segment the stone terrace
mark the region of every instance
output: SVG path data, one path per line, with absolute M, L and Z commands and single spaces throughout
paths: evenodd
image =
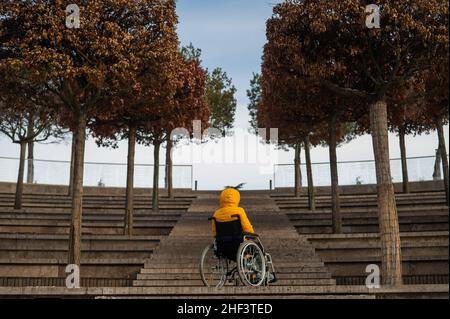
M 381 260 L 378 230 L 378 221 L 376 196 L 370 187 L 362 187 L 358 188 L 354 187 L 342 187 L 341 206 L 344 234 L 339 235 L 331 234 L 331 198 L 324 188 L 318 191 L 316 210 L 312 212 L 307 209 L 307 200 L 304 196 L 299 199 L 285 193 L 272 195 L 280 208 L 289 218 L 299 234 L 304 235 L 312 244 L 331 272 L 338 285 L 362 285 L 366 279 L 365 269 L 368 264 L 380 264 Z M 407 194 L 397 193 L 396 197 L 402 241 L 402 252 L 404 280 L 405 284 L 449 284 L 449 278 L 449 210 L 445 200 L 445 194 L 440 183 L 423 182 L 425 183 L 411 183 L 413 193 Z M 353 188 L 353 195 L 348 191 Z
M 328 233 L 327 224 L 331 218 L 329 207 L 329 196 L 325 190 L 318 188 L 318 210 L 312 214 L 306 208 L 306 197 L 293 198 L 289 190 L 242 192 L 242 203 L 267 249 L 272 255 L 280 280 L 273 286 L 253 289 L 228 285 L 221 289 L 202 287 L 198 266 L 201 251 L 212 239 L 208 218 L 217 207 L 219 192 L 200 192 L 178 191 L 175 199 L 162 198 L 159 212 L 151 212 L 151 190 L 136 190 L 135 217 L 136 235 L 130 238 L 122 235 L 124 198 L 122 189 L 86 188 L 83 224 L 82 264 L 81 271 L 83 288 L 72 290 L 64 288 L 70 208 L 70 201 L 64 187 L 27 185 L 23 210 L 13 210 L 13 185 L 0 185 L 0 297 L 20 297 L 159 298 L 163 297 L 178 298 L 351 298 L 448 297 L 448 211 L 439 188 L 428 183 L 411 187 L 417 193 L 409 195 L 398 195 L 401 224 L 408 225 L 402 234 L 405 280 L 407 284 L 403 288 L 370 290 L 364 286 L 365 266 L 370 263 L 379 263 L 380 255 L 378 236 L 376 232 L 376 197 L 371 187 L 343 188 L 343 209 L 346 235 L 333 235 Z M 409 213 L 418 218 L 402 220 Z M 423 226 L 433 224 L 431 229 Z
M 126 197 L 115 189 L 105 189 L 106 195 L 100 195 L 97 190 L 88 188 L 84 199 L 83 222 L 82 263 L 81 272 L 82 286 L 101 287 L 131 286 L 137 274 L 144 264 L 144 260 L 150 256 L 163 238 L 168 236 L 183 212 L 187 211 L 194 196 L 182 193 L 173 199 L 161 198 L 160 209 L 157 213 L 151 210 L 151 195 L 144 195 L 142 190 L 137 192 L 135 199 L 135 213 L 134 230 L 135 236 L 131 237 L 123 236 L 124 205 Z M 24 196 L 24 204 L 21 210 L 12 210 L 14 195 L 10 192 L 0 192 L 0 286 L 65 286 L 65 269 L 67 262 L 67 248 L 70 219 L 70 198 L 63 192 L 64 188 L 51 186 L 38 188 L 33 185 Z

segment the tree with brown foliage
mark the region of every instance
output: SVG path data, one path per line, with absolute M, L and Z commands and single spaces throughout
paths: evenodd
M 138 132 L 138 141 L 145 145 L 154 145 L 154 164 L 152 202 L 152 208 L 155 212 L 159 210 L 159 169 L 160 147 L 165 142 L 169 143 L 169 148 L 173 141 L 173 129 L 182 128 L 191 134 L 193 131 L 193 121 L 200 120 L 203 127 L 208 127 L 208 122 L 210 114 L 210 110 L 205 97 L 205 72 L 198 63 L 200 62 L 193 60 L 185 63 L 180 54 L 178 58 L 177 84 L 174 96 L 166 105 L 161 105 L 155 110 L 159 120 L 146 123 Z
M 211 73 L 207 68 L 204 71 L 206 75 L 205 86 L 205 96 L 206 102 L 209 108 L 209 123 L 204 122 L 203 115 L 198 118 L 204 126 L 203 128 L 213 127 L 221 132 L 222 136 L 230 134 L 230 130 L 233 126 L 234 118 L 236 110 L 236 100 L 235 96 L 236 90 L 226 72 L 219 68 L 215 68 Z M 173 150 L 177 143 L 183 136 L 179 138 L 172 137 L 171 139 L 167 139 L 166 148 L 165 184 L 167 192 L 169 198 L 173 198 L 174 194 L 173 189 L 173 165 L 172 156 Z M 191 43 L 189 45 L 182 47 L 180 53 L 185 63 L 194 63 L 203 69 L 201 57 L 202 51 Z M 187 127 L 188 132 L 191 130 L 192 122 Z M 192 119 L 195 114 L 190 114 Z
M 444 182 L 446 195 L 447 205 L 449 205 L 449 168 L 444 131 L 444 126 L 449 124 L 449 119 L 449 52 L 447 45 L 446 49 L 441 50 L 439 58 L 429 71 L 424 74 L 424 97 L 421 106 L 422 106 L 418 121 L 421 126 L 420 130 L 427 133 L 436 129 L 438 137 L 439 152 L 443 167 Z
M 378 189 L 378 202 L 381 242 L 382 246 L 382 280 L 385 285 L 402 285 L 402 279 L 400 237 L 397 212 L 389 162 L 388 131 L 386 93 L 393 85 L 404 82 L 430 68 L 436 60 L 437 52 L 448 49 L 448 5 L 442 1 L 384 1 L 380 4 L 381 28 L 368 28 L 365 22 L 367 18 L 366 7 L 370 2 L 354 0 L 345 2 L 334 0 L 320 2 L 309 0 L 288 0 L 274 7 L 274 15 L 268 22 L 268 32 L 269 41 L 279 48 L 277 56 L 271 57 L 284 71 L 308 80 L 344 97 L 357 97 L 368 100 L 366 111 L 370 113 L 370 124 L 373 141 Z
M 177 21 L 174 1 L 160 0 L 139 1 L 97 0 L 79 4 L 81 28 L 70 28 L 64 25 L 66 18 L 66 8 L 72 1 L 54 1 L 38 0 L 31 2 L 1 2 L 0 11 L 2 16 L 7 17 L 2 24 L 5 28 L 3 32 L 10 34 L 9 40 L 4 45 L 14 48 L 21 55 L 7 60 L 6 64 L 12 69 L 29 70 L 27 80 L 34 83 L 43 83 L 48 91 L 56 96 L 55 107 L 61 117 L 61 124 L 70 128 L 74 134 L 75 155 L 73 168 L 72 217 L 70 229 L 69 263 L 80 265 L 81 257 L 81 227 L 83 188 L 83 168 L 86 131 L 87 124 L 92 118 L 111 113 L 111 103 L 107 103 L 110 97 L 120 93 L 124 82 L 129 82 L 136 77 L 136 70 L 143 73 L 149 72 L 140 66 L 148 59 L 167 61 L 167 66 L 160 71 L 169 79 L 173 77 L 170 73 L 170 61 L 176 52 L 177 44 L 175 25 Z M 144 94 L 165 94 L 151 91 Z M 148 82 L 161 79 L 148 78 Z M 144 82 L 143 88 L 148 85 Z
M 22 209 L 22 204 L 25 163 L 25 159 L 27 146 L 36 142 L 43 142 L 53 137 L 58 138 L 63 134 L 62 130 L 57 126 L 57 114 L 49 107 L 44 93 L 41 88 L 31 87 L 23 81 L 17 82 L 6 76 L 2 76 L 2 87 L 3 91 L 0 98 L 0 131 L 8 137 L 14 143 L 20 145 L 20 153 L 14 207 L 16 209 Z
M 387 94 L 387 101 L 390 106 L 388 109 L 388 123 L 390 131 L 398 134 L 399 140 L 399 145 L 401 156 L 401 160 L 403 192 L 405 193 L 409 193 L 409 181 L 407 160 L 406 137 L 407 135 L 416 134 L 420 134 L 422 130 L 422 123 L 420 123 L 420 115 L 423 102 L 424 90 L 423 80 L 419 78 L 412 78 L 397 86 L 395 86 L 390 89 Z

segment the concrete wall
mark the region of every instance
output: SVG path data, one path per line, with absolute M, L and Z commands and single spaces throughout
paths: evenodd
M 64 195 L 68 193 L 68 186 L 56 185 L 28 184 L 24 183 L 24 193 L 27 194 L 59 194 Z M 84 187 L 84 195 L 125 195 L 125 188 L 103 187 Z M 0 193 L 15 193 L 16 183 L 0 182 Z M 148 195 L 152 193 L 152 189 L 144 188 L 135 188 L 135 195 Z M 193 191 L 190 189 L 175 189 L 175 194 L 184 193 L 188 193 Z M 160 191 L 160 195 L 164 196 L 165 192 L 162 188 Z
M 54 185 L 28 184 L 24 183 L 24 194 L 39 194 L 43 193 L 50 194 L 67 194 L 68 190 L 68 186 Z M 444 191 L 444 181 L 423 181 L 421 182 L 410 182 L 410 192 L 425 192 Z M 376 185 L 351 185 L 347 186 L 340 186 L 341 194 L 374 194 L 378 191 Z M 85 195 L 125 195 L 125 188 L 103 187 L 85 187 L 84 190 Z M 15 183 L 4 182 L 0 182 L 0 193 L 15 193 Z M 316 187 L 315 190 L 317 195 L 327 195 L 331 193 L 331 187 Z M 135 195 L 148 195 L 152 193 L 152 188 L 135 188 Z M 270 193 L 289 194 L 293 194 L 293 188 L 278 188 Z M 175 189 L 175 192 L 185 194 L 193 193 L 193 190 L 189 189 Z M 394 184 L 396 192 L 401 193 L 403 184 L 399 183 Z M 215 194 L 219 191 L 199 191 L 198 194 Z M 257 194 L 262 193 L 268 193 L 268 191 L 245 191 Z M 160 189 L 160 193 L 163 197 L 165 194 L 164 189 Z M 302 191 L 306 194 L 307 188 L 303 187 Z
M 410 192 L 423 192 L 444 191 L 444 181 L 422 181 L 420 182 L 410 182 Z M 369 185 L 356 185 L 340 186 L 341 194 L 375 194 L 377 191 L 377 184 L 371 184 Z M 331 188 L 327 186 L 327 187 L 315 187 L 316 194 L 321 195 L 327 195 L 331 193 Z M 294 192 L 293 188 L 278 188 L 274 191 L 281 193 L 292 193 Z M 394 186 L 396 192 L 401 193 L 402 191 L 402 183 L 395 183 Z M 307 192 L 307 188 L 303 186 L 302 190 L 305 194 Z

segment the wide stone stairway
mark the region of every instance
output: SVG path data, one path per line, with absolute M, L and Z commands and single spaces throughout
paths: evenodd
M 106 189 L 104 193 L 88 190 L 83 199 L 81 282 L 82 287 L 129 287 L 144 264 L 144 260 L 150 257 L 162 239 L 168 236 L 180 217 L 189 207 L 194 196 L 190 194 L 179 194 L 174 199 L 160 198 L 160 210 L 154 213 L 151 209 L 151 193 L 136 190 L 134 220 L 134 235 L 130 237 L 123 234 L 125 196 L 120 192 L 116 192 Z M 0 193 L 0 287 L 63 287 L 65 283 L 68 247 L 68 237 L 70 222 L 70 199 L 63 191 L 62 187 L 50 190 L 43 187 L 36 192 L 24 193 L 22 210 L 13 209 L 14 193 Z
M 188 288 L 203 286 L 199 272 L 199 262 L 202 250 L 213 241 L 210 222 L 207 220 L 218 206 L 218 195 L 200 195 L 192 204 L 188 212 L 184 214 L 169 236 L 163 240 L 152 256 L 148 259 L 133 285 L 137 287 L 171 287 Z M 335 285 L 335 282 L 321 260 L 316 254 L 313 247 L 306 239 L 299 236 L 285 215 L 281 213 L 273 200 L 268 196 L 243 193 L 241 205 L 246 208 L 248 215 L 268 252 L 272 255 L 279 279 L 275 286 L 280 287 L 313 286 L 324 286 Z M 234 282 L 228 285 L 233 286 Z M 227 292 L 226 288 L 223 293 Z
M 376 211 L 376 196 L 372 188 L 364 194 L 345 188 L 341 198 L 345 234 L 330 234 L 331 215 L 329 194 L 318 191 L 316 212 L 308 211 L 306 195 L 296 199 L 288 190 L 241 192 L 241 202 L 267 251 L 272 255 L 279 282 L 267 287 L 251 288 L 229 282 L 222 288 L 204 287 L 200 277 L 199 264 L 202 251 L 213 239 L 209 218 L 218 207 L 220 192 L 193 192 L 189 190 L 178 191 L 173 199 L 161 195 L 160 210 L 151 211 L 151 190 L 137 189 L 135 199 L 135 231 L 132 237 L 122 235 L 125 197 L 122 189 L 87 188 L 84 196 L 81 276 L 81 289 L 65 289 L 68 234 L 70 222 L 70 200 L 64 187 L 33 186 L 25 191 L 23 209 L 13 210 L 13 186 L 0 184 L 0 297 L 150 298 L 359 298 L 438 297 L 448 298 L 448 208 L 441 188 L 429 189 L 420 184 L 414 193 L 397 195 L 402 241 L 404 286 L 395 288 L 368 289 L 365 285 L 365 267 L 370 264 L 380 264 L 381 254 Z
M 341 196 L 341 212 L 343 220 L 343 234 L 332 234 L 331 225 L 332 221 L 330 195 L 322 192 L 317 194 L 315 211 L 309 211 L 306 195 L 298 198 L 286 193 L 273 194 L 272 196 L 282 212 L 286 214 L 297 232 L 309 240 L 332 274 L 338 285 L 363 285 L 366 277 L 365 269 L 368 264 L 381 264 L 381 246 L 378 233 L 377 197 L 372 191 L 365 193 L 345 193 L 346 188 Z M 404 194 L 398 191 L 396 198 L 401 236 L 404 284 L 409 285 L 441 284 L 449 285 L 449 209 L 446 203 L 445 193 L 438 187 L 430 187 L 431 183 L 411 183 L 413 190 L 410 194 Z M 428 185 L 428 189 L 422 189 Z M 360 192 L 365 190 L 361 187 Z

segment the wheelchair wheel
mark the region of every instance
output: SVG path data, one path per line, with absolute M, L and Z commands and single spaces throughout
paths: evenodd
M 246 286 L 261 286 L 264 282 L 266 275 L 266 269 L 265 258 L 263 253 L 261 249 L 255 242 L 251 241 L 246 241 L 241 244 L 238 251 L 237 256 L 238 273 L 241 280 Z
M 200 270 L 201 278 L 205 286 L 210 287 L 221 287 L 225 284 L 228 265 L 226 259 L 217 257 L 214 250 L 214 244 L 206 246 L 203 252 L 201 257 L 200 266 Z

